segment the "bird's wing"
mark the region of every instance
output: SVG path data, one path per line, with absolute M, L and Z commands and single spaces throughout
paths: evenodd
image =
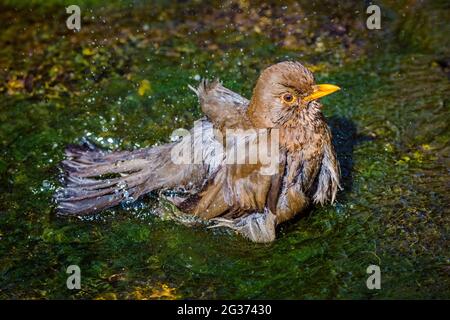
M 188 212 L 205 219 L 209 219 L 226 215 L 234 218 L 249 212 L 262 212 L 266 206 L 275 213 L 282 175 L 284 171 L 284 152 L 278 156 L 273 152 L 273 157 L 267 162 L 253 158 L 254 154 L 264 152 L 260 144 L 263 138 L 260 132 L 248 131 L 246 133 L 227 140 L 226 148 L 224 150 L 224 161 L 219 164 L 209 178 L 202 191 L 196 195 L 195 201 L 188 201 L 180 206 L 183 211 Z
M 206 80 L 202 80 L 200 84 L 196 89 L 191 86 L 189 86 L 198 96 L 200 104 L 202 110 L 215 127 L 221 130 L 225 128 L 246 128 L 250 123 L 247 121 L 246 110 L 249 104 L 249 100 L 234 92 L 226 88 L 217 80 L 210 82 Z

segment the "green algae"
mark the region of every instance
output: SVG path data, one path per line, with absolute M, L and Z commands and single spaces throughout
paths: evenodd
M 6 1 L 2 11 L 0 44 L 0 192 L 0 298 L 97 298 L 101 299 L 208 298 L 333 298 L 449 298 L 448 255 L 448 158 L 449 150 L 448 75 L 439 63 L 449 55 L 444 26 L 449 25 L 444 2 L 407 7 L 387 1 L 382 7 L 386 24 L 381 31 L 369 31 L 360 26 L 365 8 L 358 5 L 333 9 L 319 5 L 288 4 L 301 16 L 308 16 L 294 40 L 270 25 L 282 22 L 287 29 L 297 24 L 289 19 L 293 14 L 275 6 L 266 8 L 257 24 L 241 22 L 240 29 L 215 27 L 231 22 L 220 11 L 234 12 L 232 23 L 239 23 L 239 9 L 212 4 L 207 7 L 195 1 L 186 8 L 178 5 L 165 9 L 163 1 L 153 7 L 140 3 L 131 6 L 124 2 L 103 6 L 92 1 L 83 3 L 96 22 L 84 20 L 81 33 L 67 33 L 62 27 L 65 15 L 63 2 L 55 1 L 44 6 L 37 2 L 32 9 Z M 200 76 L 218 77 L 230 88 L 248 97 L 260 70 L 271 63 L 287 59 L 299 59 L 314 69 L 318 81 L 338 84 L 344 90 L 323 100 L 326 114 L 333 131 L 343 173 L 343 188 L 335 205 L 315 208 L 280 227 L 276 242 L 266 245 L 254 244 L 227 232 L 208 230 L 202 226 L 188 227 L 160 219 L 154 215 L 162 207 L 153 194 L 134 205 L 115 208 L 87 219 L 61 218 L 55 216 L 52 196 L 59 184 L 57 163 L 62 160 L 64 146 L 85 137 L 107 149 L 131 149 L 165 142 L 174 128 L 188 127 L 201 115 L 195 96 L 186 88 Z M 66 267 L 74 263 L 82 269 L 82 290 L 72 291 L 66 288 Z M 366 286 L 366 268 L 371 264 L 381 265 L 382 290 L 369 290 Z M 200 10 L 211 23 L 210 27 L 203 25 L 198 16 Z M 334 17 L 331 27 L 325 23 L 330 16 Z M 343 26 L 348 30 L 341 34 L 338 27 Z M 56 20 L 44 19 L 50 15 L 57 16 Z

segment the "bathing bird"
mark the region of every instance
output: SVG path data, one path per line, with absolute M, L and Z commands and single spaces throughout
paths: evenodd
M 182 213 L 210 222 L 210 227 L 223 227 L 231 229 L 254 242 L 265 243 L 274 241 L 276 237 L 276 226 L 292 218 L 312 205 L 321 205 L 334 202 L 340 185 L 340 169 L 332 143 L 331 132 L 322 113 L 322 105 L 318 99 L 339 90 L 337 86 L 329 84 L 316 84 L 312 72 L 298 61 L 285 61 L 270 66 L 263 70 L 256 83 L 250 100 L 226 88 L 217 80 L 212 81 L 202 80 L 196 88 L 190 86 L 197 96 L 204 116 L 194 123 L 193 128 L 173 136 L 171 143 L 130 151 L 104 151 L 89 144 L 80 146 L 70 145 L 65 152 L 66 159 L 60 164 L 63 170 L 63 185 L 55 196 L 59 215 L 86 215 L 106 209 L 127 201 L 133 201 L 153 191 L 162 192 L 170 191 L 171 196 L 167 197 Z

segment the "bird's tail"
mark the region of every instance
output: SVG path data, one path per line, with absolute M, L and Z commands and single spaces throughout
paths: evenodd
M 132 201 L 144 194 L 158 187 L 157 182 L 149 183 L 155 170 L 155 159 L 160 152 L 157 148 L 150 148 L 133 151 L 108 152 L 98 149 L 91 144 L 87 143 L 81 146 L 70 145 L 65 152 L 67 159 L 62 162 L 63 176 L 63 187 L 56 193 L 55 198 L 58 205 L 58 215 L 82 215 L 91 213 L 114 206 L 124 201 Z

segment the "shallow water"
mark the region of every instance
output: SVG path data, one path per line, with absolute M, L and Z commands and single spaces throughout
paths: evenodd
M 83 18 L 81 33 L 66 31 L 64 5 L 57 1 L 31 8 L 5 1 L 0 12 L 0 240 L 0 298 L 96 298 L 100 299 L 253 298 L 450 298 L 448 237 L 449 133 L 448 4 L 437 2 L 404 6 L 387 1 L 382 5 L 383 27 L 381 31 L 366 31 L 364 8 L 358 4 L 331 8 L 325 4 L 293 4 L 260 8 L 229 6 L 191 4 L 172 6 L 119 2 L 104 7 L 92 1 L 85 2 L 87 16 Z M 343 188 L 335 205 L 315 208 L 281 227 L 276 242 L 267 245 L 253 244 L 231 233 L 181 226 L 154 216 L 154 210 L 169 210 L 151 194 L 134 205 L 115 208 L 87 219 L 55 217 L 52 196 L 59 184 L 57 163 L 62 160 L 64 147 L 86 138 L 107 149 L 132 149 L 165 142 L 174 128 L 188 128 L 201 114 L 194 95 L 186 88 L 200 76 L 220 77 L 226 86 L 248 97 L 260 70 L 271 63 L 287 59 L 304 61 L 315 73 L 318 82 L 336 83 L 344 90 L 323 100 L 325 113 L 333 130 L 344 179 Z M 82 290 L 72 292 L 66 288 L 66 267 L 73 264 L 79 265 L 82 273 Z M 366 268 L 372 264 L 380 265 L 382 273 L 382 290 L 368 290 Z

